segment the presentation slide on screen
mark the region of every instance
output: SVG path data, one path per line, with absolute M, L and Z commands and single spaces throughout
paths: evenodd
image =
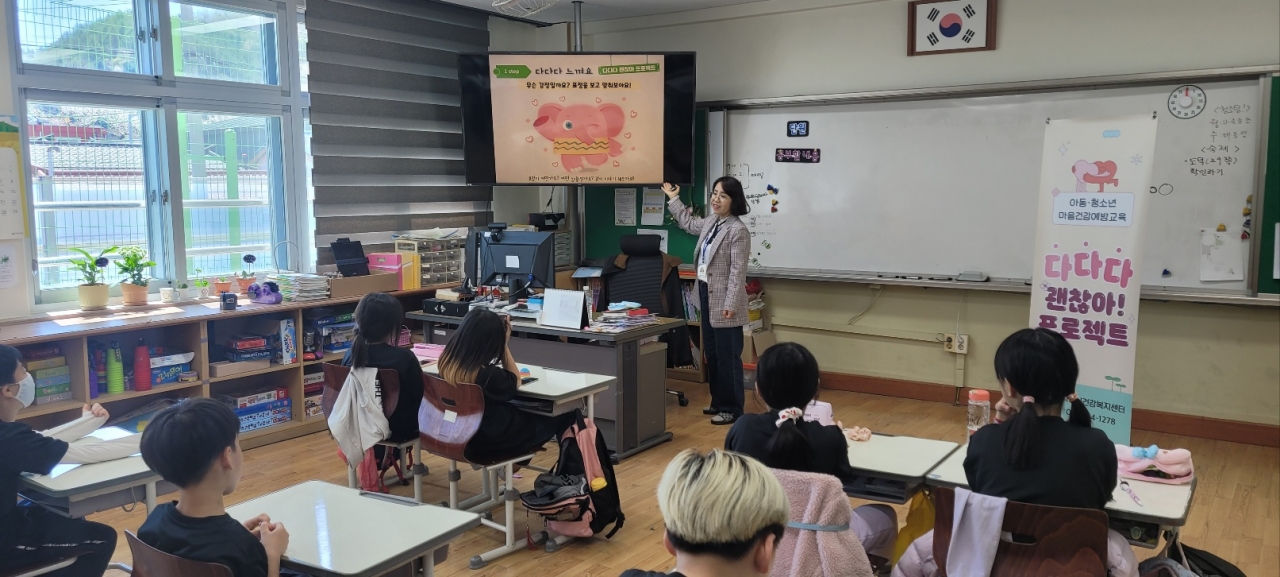
M 496 177 L 499 183 L 536 183 L 569 182 L 584 184 L 650 183 L 663 181 L 664 56 L 658 55 L 493 55 L 489 56 Z

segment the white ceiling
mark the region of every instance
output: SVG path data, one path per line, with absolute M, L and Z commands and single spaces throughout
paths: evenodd
M 664 14 L 758 2 L 766 0 L 585 0 L 582 9 L 584 22 Z M 573 7 L 572 0 L 558 0 L 555 5 L 530 17 L 530 19 L 546 23 L 570 22 L 573 18 Z M 492 7 L 493 0 L 444 0 L 450 3 L 496 12 Z

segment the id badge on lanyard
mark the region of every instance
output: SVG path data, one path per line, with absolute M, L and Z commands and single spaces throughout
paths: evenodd
M 697 279 L 704 283 L 708 282 L 707 269 L 707 264 L 701 261 L 697 268 Z

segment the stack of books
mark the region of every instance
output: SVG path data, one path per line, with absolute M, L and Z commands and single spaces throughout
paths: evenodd
M 615 334 L 657 323 L 657 316 L 653 314 L 645 314 L 635 315 L 624 313 L 604 313 L 591 322 L 585 331 L 598 333 Z
M 327 277 L 319 275 L 298 273 L 276 273 L 268 276 L 266 280 L 274 282 L 279 286 L 283 300 L 290 302 L 306 302 L 326 299 L 329 295 L 329 281 Z

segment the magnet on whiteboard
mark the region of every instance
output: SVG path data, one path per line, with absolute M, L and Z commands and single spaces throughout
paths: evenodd
M 1217 232 L 1226 232 L 1227 228 L 1225 224 L 1221 223 L 1217 226 Z
M 1243 212 L 1243 216 L 1250 216 L 1252 211 L 1253 210 L 1249 207 L 1245 207 L 1242 212 Z
M 1245 230 L 1243 230 L 1241 236 L 1241 240 L 1247 240 L 1251 237 L 1249 231 Z
M 1167 278 L 1171 277 L 1172 275 L 1171 271 L 1168 269 L 1163 269 L 1162 273 L 1162 277 Z

